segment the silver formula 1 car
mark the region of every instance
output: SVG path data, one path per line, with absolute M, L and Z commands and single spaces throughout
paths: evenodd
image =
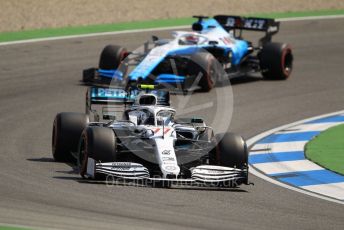
M 272 36 L 279 31 L 280 22 L 276 22 L 274 19 L 218 15 L 211 18 L 194 16 L 199 20 L 193 24 L 191 31 L 173 31 L 171 39 L 160 39 L 156 36 L 152 36 L 152 42 L 145 44 L 144 49 L 129 52 L 123 47 L 116 45 L 107 45 L 101 53 L 98 68 L 91 68 L 83 70 L 83 81 L 87 83 L 108 85 L 113 81 L 125 81 L 129 83 L 159 84 L 184 90 L 196 90 L 209 91 L 219 82 L 257 72 L 261 73 L 264 78 L 285 80 L 290 76 L 293 65 L 293 59 L 292 50 L 290 44 L 272 42 Z M 243 38 L 242 30 L 263 32 L 264 36 L 256 44 Z
M 76 162 L 79 167 L 81 176 L 85 178 L 98 178 L 105 175 L 114 179 L 145 181 L 158 185 L 168 186 L 172 184 L 202 184 L 207 185 L 212 184 L 233 187 L 243 184 L 248 184 L 248 152 L 246 144 L 241 136 L 231 133 L 226 133 L 222 135 L 214 135 L 212 128 L 206 125 L 203 119 L 195 117 L 191 118 L 176 118 L 176 110 L 170 107 L 169 91 L 149 90 L 135 90 L 125 91 L 121 89 L 91 87 L 87 94 L 86 105 L 86 114 L 72 113 L 61 113 L 57 115 L 54 121 L 52 139 L 52 148 L 53 156 L 56 161 L 65 161 Z

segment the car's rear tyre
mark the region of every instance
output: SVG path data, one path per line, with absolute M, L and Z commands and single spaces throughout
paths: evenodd
M 107 70 L 118 69 L 118 68 L 123 60 L 125 59 L 128 54 L 127 50 L 124 48 L 120 46 L 114 45 L 107 45 L 102 51 L 100 57 L 99 64 L 99 68 L 105 70 Z
M 71 156 L 71 152 L 77 152 L 78 147 L 79 139 L 83 130 L 87 125 L 89 121 L 89 117 L 85 114 L 79 113 L 60 113 L 56 115 L 53 125 L 52 140 L 52 151 L 53 157 L 55 161 L 64 162 L 72 162 L 76 160 Z
M 188 74 L 189 74 L 196 77 L 195 79 L 196 81 L 198 76 L 202 76 L 199 80 L 198 84 L 203 92 L 209 92 L 215 85 L 218 78 L 219 70 L 218 71 L 219 66 L 217 61 L 213 55 L 209 53 L 198 53 L 196 54 L 191 56 L 191 60 L 189 65 L 188 68 Z
M 78 158 L 78 163 L 80 170 L 80 176 L 85 177 L 87 169 L 87 164 L 88 158 L 92 158 L 97 162 L 112 162 L 116 160 L 116 137 L 114 132 L 112 129 L 104 127 L 87 127 L 82 133 L 80 141 L 79 151 Z M 101 175 L 95 175 L 96 178 Z
M 262 74 L 265 79 L 276 80 L 284 80 L 288 79 L 291 74 L 293 66 L 293 57 L 292 50 L 290 45 L 285 43 L 278 43 L 270 42 L 265 44 L 264 44 L 262 49 L 259 54 L 260 66 Z

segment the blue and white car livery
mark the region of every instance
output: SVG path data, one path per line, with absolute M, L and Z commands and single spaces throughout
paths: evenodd
M 93 68 L 84 70 L 83 80 L 87 82 L 108 84 L 113 80 L 128 83 L 141 83 L 157 85 L 161 84 L 167 87 L 179 87 L 184 90 L 200 89 L 207 92 L 212 89 L 216 83 L 222 79 L 241 76 L 253 72 L 262 72 L 263 76 L 270 79 L 287 79 L 291 73 L 293 58 L 290 45 L 282 43 L 271 42 L 271 37 L 278 32 L 280 23 L 273 19 L 253 18 L 246 18 L 235 16 L 216 15 L 213 19 L 201 16 L 195 16 L 199 20 L 192 25 L 192 31 L 172 31 L 172 39 L 160 39 L 153 35 L 153 42 L 145 44 L 143 50 L 130 52 L 120 46 L 108 45 L 102 51 L 99 63 L 99 68 Z M 260 31 L 265 32 L 265 36 L 261 38 L 256 46 L 242 38 L 242 30 Z

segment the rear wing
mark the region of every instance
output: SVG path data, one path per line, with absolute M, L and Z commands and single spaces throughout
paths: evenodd
M 133 104 L 138 93 L 138 91 L 130 91 L 130 93 L 123 89 L 119 88 L 107 88 L 95 87 L 91 86 L 88 90 L 86 94 L 86 114 L 89 114 L 91 119 L 96 122 L 107 120 L 122 119 L 123 113 L 127 105 Z
M 157 90 L 152 87 L 145 88 L 140 86 L 140 88 L 136 89 L 128 89 L 126 90 L 122 88 L 105 88 L 92 86 L 88 90 L 86 94 L 86 114 L 90 115 L 91 120 L 95 122 L 110 120 L 122 120 L 124 111 L 130 106 L 134 104 L 139 94 L 144 93 L 154 94 L 156 96 L 157 102 L 156 104 L 160 106 L 170 106 L 170 96 L 169 91 L 163 90 Z
M 107 104 L 128 103 L 133 103 L 138 93 L 137 91 L 130 91 L 130 93 L 127 91 L 121 88 L 108 88 L 94 87 L 90 87 L 88 91 L 89 100 L 90 100 L 92 104 Z
M 262 45 L 266 42 L 270 42 L 273 35 L 279 31 L 280 22 L 275 21 L 275 19 L 267 18 L 250 17 L 246 17 L 226 15 L 217 15 L 213 17 L 225 30 L 229 31 L 233 31 L 235 38 L 242 38 L 242 30 L 256 31 L 265 32 L 265 36 L 259 40 Z M 238 33 L 239 30 L 239 35 Z

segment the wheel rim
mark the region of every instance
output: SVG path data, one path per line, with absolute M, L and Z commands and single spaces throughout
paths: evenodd
M 209 58 L 208 64 L 207 75 L 208 75 L 207 77 L 209 88 L 213 88 L 216 81 L 216 77 L 215 75 L 216 71 L 215 69 L 214 60 L 213 58 Z
M 289 47 L 287 50 L 286 48 L 285 54 L 283 56 L 282 62 L 283 64 L 282 69 L 283 67 L 283 72 L 286 77 L 290 77 L 288 76 L 290 75 L 292 71 L 292 67 L 293 57 L 291 51 L 291 50 Z
M 213 86 L 216 80 L 215 72 L 216 74 L 216 72 L 213 65 L 211 65 L 209 72 L 210 77 L 209 75 L 209 77 L 211 86 Z

